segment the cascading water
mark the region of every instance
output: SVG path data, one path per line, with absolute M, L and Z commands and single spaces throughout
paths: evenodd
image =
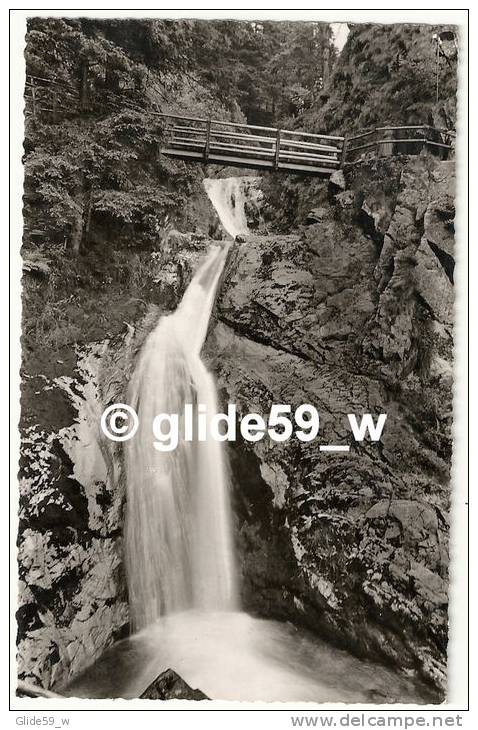
M 204 186 L 210 200 L 217 212 L 223 226 L 227 232 L 234 238 L 239 235 L 248 233 L 248 228 L 245 210 L 245 201 L 244 182 L 250 178 L 236 177 L 229 178 L 215 179 L 211 178 L 205 179 Z
M 176 313 L 162 318 L 145 342 L 129 388 L 129 402 L 137 412 L 140 425 L 136 436 L 126 445 L 127 493 L 126 534 L 127 573 L 132 622 L 135 629 L 142 629 L 162 615 L 189 609 L 229 610 L 235 606 L 235 586 L 228 489 L 222 444 L 212 439 L 187 441 L 180 437 L 177 448 L 166 453 L 154 449 L 151 427 L 154 417 L 159 413 L 179 414 L 179 434 L 185 434 L 185 404 L 192 404 L 192 422 L 196 422 L 199 404 L 205 405 L 208 417 L 217 413 L 216 390 L 213 378 L 200 359 L 200 353 L 206 334 L 217 285 L 229 248 L 225 247 L 213 247 L 191 282 Z
M 218 411 L 214 379 L 201 361 L 200 354 L 206 335 L 217 286 L 229 248 L 228 244 L 212 248 L 190 283 L 176 312 L 161 319 L 144 344 L 128 391 L 128 401 L 138 414 L 139 428 L 134 438 L 126 444 L 127 509 L 126 514 L 126 563 L 131 616 L 134 629 L 143 629 L 161 616 L 192 609 L 226 611 L 236 607 L 236 593 L 229 499 L 223 446 L 214 439 L 188 441 L 180 437 L 177 447 L 168 453 L 154 449 L 151 426 L 155 417 L 159 413 L 178 414 L 178 432 L 184 436 L 186 426 L 184 416 L 186 403 L 192 407 L 192 422 L 197 422 L 198 406 L 204 405 L 209 419 Z M 247 232 L 243 178 L 205 180 L 205 188 L 226 230 L 231 236 Z
M 220 442 L 179 439 L 176 449 L 165 453 L 154 450 L 151 424 L 158 413 L 183 414 L 185 404 L 192 404 L 194 415 L 202 403 L 210 417 L 218 411 L 214 380 L 200 359 L 216 290 L 230 244 L 213 248 L 196 273 L 175 313 L 161 318 L 145 342 L 129 388 L 129 402 L 138 413 L 140 425 L 133 439 L 126 444 L 127 507 L 126 524 L 126 558 L 132 622 L 138 633 L 108 649 L 98 661 L 61 692 L 68 696 L 97 698 L 112 697 L 136 698 L 167 667 L 176 670 L 191 687 L 198 687 L 212 699 L 279 701 L 352 702 L 384 701 L 420 702 L 428 699 L 411 682 L 392 671 L 358 659 L 333 648 L 302 630 L 278 622 L 254 618 L 238 610 L 237 603 L 229 500 L 224 451 Z M 227 232 L 232 236 L 247 231 L 244 209 L 244 177 L 205 181 L 205 187 Z M 178 421 L 179 434 L 185 427 L 184 418 Z

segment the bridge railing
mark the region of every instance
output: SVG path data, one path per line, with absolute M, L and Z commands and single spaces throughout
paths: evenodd
M 426 125 L 416 125 L 412 126 L 388 126 L 378 127 L 359 134 L 346 137 L 344 152 L 344 162 L 353 162 L 365 156 L 372 155 L 383 157 L 402 154 L 412 155 L 420 153 L 423 149 L 428 148 L 435 154 L 444 158 L 448 156 L 454 148 L 455 132 Z
M 255 158 L 270 162 L 270 167 L 276 169 L 297 164 L 304 166 L 321 167 L 337 169 L 341 163 L 344 137 L 338 137 L 230 122 L 171 115 L 163 115 L 166 120 L 166 130 L 168 135 L 167 148 L 168 152 L 189 150 L 192 157 L 202 158 L 205 163 L 222 156 L 227 156 L 248 159 Z

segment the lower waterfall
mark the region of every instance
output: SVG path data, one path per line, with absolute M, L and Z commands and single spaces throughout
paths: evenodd
M 212 376 L 201 361 L 200 353 L 206 334 L 217 285 L 228 251 L 228 245 L 212 249 L 190 283 L 176 312 L 162 318 L 143 346 L 129 389 L 128 401 L 137 412 L 140 424 L 136 437 L 126 444 L 127 507 L 126 512 L 125 548 L 131 617 L 134 629 L 140 629 L 150 624 L 160 616 L 189 609 L 228 610 L 236 606 L 229 497 L 222 444 L 214 439 L 185 441 L 185 405 L 189 404 L 195 423 L 199 406 L 205 406 L 208 418 L 217 412 L 216 387 Z M 151 427 L 156 414 L 178 414 L 179 445 L 173 450 L 164 452 L 154 449 Z

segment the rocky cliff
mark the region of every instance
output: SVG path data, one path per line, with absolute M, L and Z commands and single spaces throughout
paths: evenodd
M 291 235 L 252 237 L 237 245 L 230 258 L 217 305 L 217 320 L 209 335 L 206 353 L 217 376 L 223 404 L 235 402 L 241 415 L 254 411 L 267 417 L 272 403 L 314 404 L 322 416 L 319 437 L 315 442 L 237 442 L 230 450 L 243 583 L 243 600 L 246 610 L 303 623 L 340 646 L 363 656 L 394 664 L 429 681 L 437 699 L 442 698 L 446 682 L 448 526 L 450 456 L 453 290 L 453 164 L 424 157 L 371 161 L 348 168 L 318 189 L 315 205 L 304 226 Z M 347 413 L 389 414 L 381 442 L 353 443 L 346 417 Z M 350 443 L 350 452 L 333 454 L 319 451 L 319 443 Z

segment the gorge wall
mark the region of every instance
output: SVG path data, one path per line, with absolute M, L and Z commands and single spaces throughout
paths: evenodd
M 249 238 L 233 250 L 217 303 L 217 322 L 210 334 L 207 349 L 224 403 L 235 402 L 241 415 L 254 411 L 267 417 L 272 403 L 315 404 L 321 415 L 320 439 L 306 445 L 293 439 L 285 442 L 236 443 L 230 450 L 236 505 L 237 531 L 243 577 L 244 609 L 302 623 L 335 643 L 362 656 L 392 663 L 423 676 L 442 698 L 446 681 L 449 470 L 451 457 L 451 385 L 453 294 L 453 164 L 425 157 L 369 161 L 348 168 L 323 186 L 307 224 L 292 233 Z M 389 414 L 381 443 L 352 443 L 348 431 L 346 413 Z M 318 443 L 351 443 L 349 454 L 320 453 Z

